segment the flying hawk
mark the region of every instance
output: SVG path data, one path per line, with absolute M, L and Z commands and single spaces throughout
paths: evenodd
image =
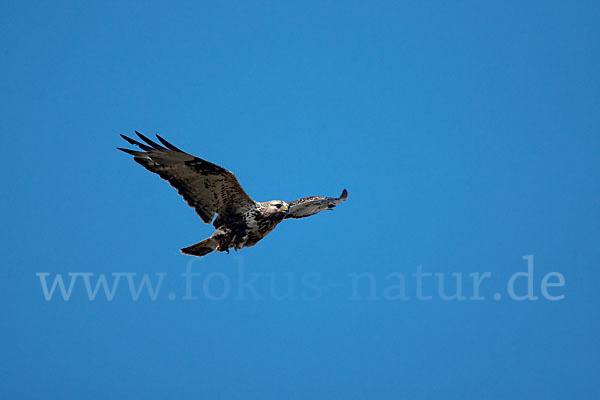
M 168 181 L 197 213 L 205 223 L 213 223 L 215 230 L 210 237 L 194 245 L 181 249 L 181 253 L 201 257 L 215 250 L 229 253 L 230 248 L 237 250 L 254 245 L 268 234 L 284 219 L 308 217 L 324 210 L 332 210 L 335 206 L 348 198 L 348 193 L 345 188 L 339 197 L 330 197 L 312 196 L 295 200 L 289 203 L 279 200 L 256 202 L 244 191 L 233 173 L 219 166 L 184 152 L 157 135 L 160 145 L 136 131 L 137 135 L 145 144 L 125 136 L 121 135 L 130 144 L 138 146 L 143 152 L 122 148 L 118 149 L 134 156 L 134 161 Z

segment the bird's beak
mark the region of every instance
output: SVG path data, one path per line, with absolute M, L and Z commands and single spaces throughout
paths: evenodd
M 289 206 L 287 205 L 285 205 L 278 211 L 283 212 L 288 212 L 289 210 Z

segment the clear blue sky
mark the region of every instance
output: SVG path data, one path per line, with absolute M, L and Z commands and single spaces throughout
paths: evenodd
M 379 2 L 234 2 L 213 5 L 208 2 L 3 2 L 0 8 L 0 115 L 2 138 L 2 225 L 0 398 L 384 399 L 532 399 L 598 399 L 599 331 L 600 147 L 600 7 L 597 2 Z M 190 259 L 177 251 L 206 237 L 212 232 L 164 181 L 146 171 L 114 147 L 125 145 L 118 135 L 157 132 L 186 151 L 232 169 L 255 200 L 290 199 L 316 194 L 335 195 L 347 187 L 351 198 L 334 211 L 282 224 L 259 245 L 233 255 L 213 254 L 192 264 L 194 300 L 185 300 L 184 273 Z M 46 302 L 38 275 L 41 271 L 51 283 L 57 274 L 90 272 L 93 285 L 102 273 L 112 283 L 114 272 L 148 274 L 153 284 L 166 272 L 155 301 L 145 292 L 134 302 L 124 275 L 111 302 L 102 292 L 90 302 L 80 275 L 67 302 L 56 293 Z M 434 276 L 422 288 L 432 300 L 418 300 L 413 275 L 419 266 L 427 273 L 445 274 L 448 293 L 452 293 L 453 274 L 462 274 L 464 293 L 472 292 L 469 273 L 492 274 L 481 286 L 482 300 L 446 301 L 437 295 Z M 527 270 L 526 255 L 534 255 L 533 300 L 513 301 L 506 290 L 510 276 Z M 560 272 L 565 285 L 548 289 L 563 300 L 551 301 L 542 296 L 541 281 L 550 272 Z M 391 274 L 404 275 L 407 300 L 385 298 Z M 238 280 L 253 277 L 262 300 L 236 292 Z M 288 278 L 297 298 L 280 300 L 270 292 L 286 293 Z M 523 276 L 514 288 L 521 296 L 528 289 Z M 352 275 L 369 273 L 353 290 Z M 222 301 L 209 299 L 228 290 Z

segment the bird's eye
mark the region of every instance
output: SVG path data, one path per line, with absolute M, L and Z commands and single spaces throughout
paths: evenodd
M 281 208 L 283 206 L 280 204 L 275 204 L 276 209 L 277 208 Z

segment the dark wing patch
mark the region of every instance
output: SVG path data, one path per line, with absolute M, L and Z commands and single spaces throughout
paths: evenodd
M 231 215 L 243 213 L 247 210 L 255 207 L 255 203 L 243 189 L 232 172 L 217 165 L 193 156 L 182 151 L 157 135 L 161 145 L 136 132 L 138 136 L 145 144 L 124 135 L 120 135 L 128 142 L 139 147 L 145 151 L 138 151 L 122 148 L 118 149 L 134 156 L 134 160 L 150 171 L 157 174 L 171 184 L 191 207 L 193 207 L 205 223 L 210 223 L 216 214 L 226 218 Z
M 348 193 L 345 188 L 342 193 L 338 198 L 332 197 L 313 196 L 299 199 L 289 203 L 289 210 L 285 218 L 304 218 L 325 210 L 331 210 L 338 204 L 344 201 L 348 198 Z

